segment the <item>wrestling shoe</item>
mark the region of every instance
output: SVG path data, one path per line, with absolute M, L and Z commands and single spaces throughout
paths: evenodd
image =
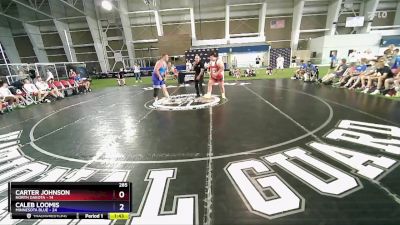
M 222 95 L 222 99 L 226 99 L 225 93 L 220 94 Z
M 370 94 L 373 95 L 377 95 L 381 93 L 380 90 L 379 91 L 378 89 L 374 91 Z

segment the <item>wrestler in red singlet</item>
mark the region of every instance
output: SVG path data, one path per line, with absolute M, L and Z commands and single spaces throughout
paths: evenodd
M 208 84 L 208 90 L 206 95 L 203 96 L 206 98 L 211 98 L 212 88 L 215 83 L 218 83 L 220 88 L 222 98 L 225 99 L 224 77 L 224 65 L 222 61 L 218 59 L 218 56 L 216 52 L 212 52 L 210 55 L 210 62 L 209 66 L 210 72 L 210 78 Z

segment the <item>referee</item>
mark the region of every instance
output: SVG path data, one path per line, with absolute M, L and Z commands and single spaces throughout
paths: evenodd
M 204 77 L 204 70 L 205 72 L 204 64 L 201 60 L 199 55 L 197 55 L 196 54 L 195 59 L 193 66 L 193 70 L 195 71 L 195 86 L 197 97 L 200 97 L 200 92 L 202 96 L 203 95 L 204 95 L 203 83 Z

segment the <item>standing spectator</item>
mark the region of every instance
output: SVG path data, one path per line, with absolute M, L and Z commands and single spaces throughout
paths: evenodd
M 261 59 L 258 55 L 256 58 L 256 68 L 260 68 L 261 66 L 260 61 L 261 63 Z
M 50 79 L 54 79 L 54 76 L 52 72 L 48 69 L 46 71 L 46 81 L 47 83 Z
M 283 55 L 279 55 L 279 56 L 276 60 L 277 69 L 279 69 L 283 70 L 284 68 L 284 61 L 285 61 L 283 57 L 281 56 Z
M 330 68 L 333 69 L 336 67 L 337 59 L 336 52 L 334 52 L 332 51 L 330 59 Z
M 357 55 L 357 51 L 356 50 L 351 50 L 353 51 L 349 54 L 348 58 L 350 59 L 348 60 L 350 64 L 353 63 L 357 63 L 357 57 L 358 59 Z
M 364 53 L 364 56 L 363 54 L 362 58 L 366 58 L 368 61 L 373 60 L 377 59 L 376 58 L 374 54 L 372 53 L 371 49 L 367 49 Z
M 293 55 L 295 56 L 292 56 L 291 67 L 293 68 L 297 66 L 296 59 L 297 61 L 297 56 Z
M 136 82 L 137 83 L 138 81 L 142 82 L 140 68 L 141 67 L 137 64 L 135 64 L 134 67 L 134 71 Z
M 191 71 L 192 69 L 192 65 L 189 60 L 186 60 L 186 71 Z

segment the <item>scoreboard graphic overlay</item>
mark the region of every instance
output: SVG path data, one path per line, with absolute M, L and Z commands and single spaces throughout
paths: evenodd
M 129 214 L 132 210 L 131 199 L 131 183 L 127 182 L 113 182 L 91 183 L 64 183 L 42 182 L 37 183 L 31 182 L 9 182 L 9 211 L 13 219 L 129 219 Z

